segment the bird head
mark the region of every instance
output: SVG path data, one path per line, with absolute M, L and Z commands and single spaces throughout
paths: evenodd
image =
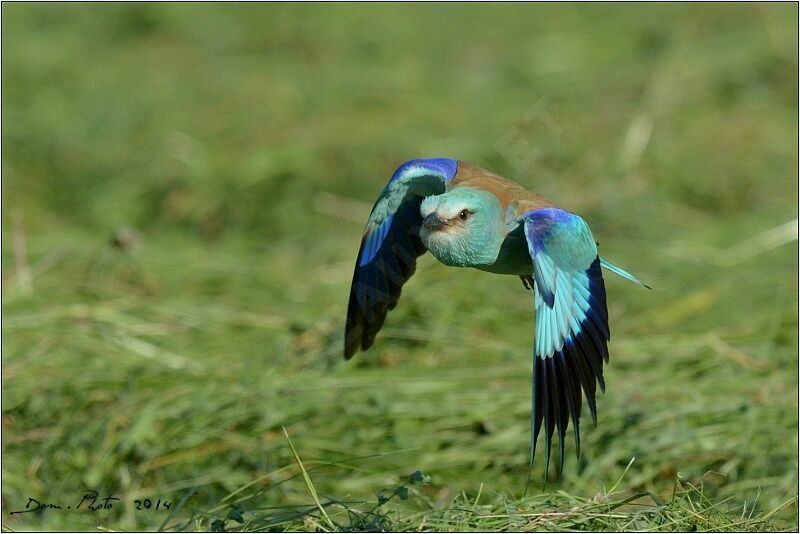
M 489 192 L 467 187 L 460 187 L 443 194 L 424 198 L 420 206 L 420 212 L 423 219 L 420 236 L 424 244 L 438 260 L 447 265 L 456 266 L 466 266 L 489 265 L 495 261 L 505 235 L 505 225 L 499 200 Z

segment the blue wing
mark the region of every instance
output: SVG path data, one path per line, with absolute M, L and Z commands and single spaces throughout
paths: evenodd
M 443 158 L 413 160 L 405 163 L 397 169 L 374 205 L 363 236 L 352 280 L 345 331 L 344 355 L 347 360 L 360 348 L 364 351 L 370 347 L 383 324 L 388 311 L 394 308 L 400 296 L 402 286 L 414 273 L 416 266 L 416 258 L 426 251 L 419 237 L 419 229 L 421 225 L 420 204 L 425 196 L 444 193 L 448 182 L 453 179 L 457 171 L 457 160 Z
M 586 223 L 579 216 L 557 208 L 547 208 L 528 212 L 523 216 L 529 252 L 533 262 L 536 313 L 533 381 L 531 466 L 534 458 L 537 439 L 544 422 L 546 451 L 546 472 L 549 467 L 552 438 L 556 426 L 559 434 L 560 458 L 559 471 L 563 467 L 565 433 L 571 417 L 576 443 L 576 454 L 580 454 L 579 422 L 582 403 L 581 389 L 585 395 L 592 417 L 596 424 L 595 392 L 597 383 L 604 392 L 603 362 L 608 362 L 607 342 L 610 338 L 604 283 L 595 241 Z

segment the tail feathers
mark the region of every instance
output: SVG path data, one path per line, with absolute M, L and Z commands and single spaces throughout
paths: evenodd
M 633 275 L 621 268 L 615 265 L 603 258 L 601 258 L 601 265 L 607 269 L 624 278 L 628 280 L 638 284 L 648 289 L 652 289 L 651 287 L 645 284 Z

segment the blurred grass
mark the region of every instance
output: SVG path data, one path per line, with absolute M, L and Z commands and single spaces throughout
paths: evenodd
M 797 6 L 789 4 L 555 5 L 174 5 L 40 5 L 3 3 L 2 188 L 3 508 L 17 509 L 32 495 L 54 503 L 92 488 L 122 496 L 126 504 L 104 514 L 47 513 L 2 518 L 11 529 L 158 528 L 167 516 L 133 510 L 132 499 L 166 497 L 176 502 L 196 488 L 174 521 L 227 513 L 225 497 L 243 487 L 261 488 L 244 511 L 251 528 L 267 527 L 265 507 L 314 504 L 301 477 L 271 486 L 297 470 L 280 427 L 285 426 L 306 466 L 324 466 L 311 474 L 320 499 L 365 502 L 418 468 L 432 477 L 416 498 L 389 505 L 394 528 L 690 529 L 691 502 L 713 511 L 714 523 L 692 522 L 698 529 L 797 528 Z M 607 280 L 613 336 L 607 394 L 598 399 L 599 427 L 585 424 L 582 460 L 568 457 L 563 478 L 522 498 L 528 454 L 532 305 L 517 279 L 464 270 L 455 273 L 425 256 L 372 351 L 344 364 L 340 357 L 346 297 L 362 226 L 375 195 L 402 160 L 433 155 L 454 156 L 504 174 L 586 216 L 605 254 L 655 287 L 650 293 L 618 279 Z M 681 520 L 597 523 L 524 521 L 452 519 L 479 494 L 490 517 L 511 502 L 525 513 L 577 509 L 615 484 L 633 457 L 618 499 L 648 492 L 667 504 L 678 480 L 701 490 L 680 501 Z M 124 225 L 138 229 L 141 244 L 126 251 L 110 245 L 115 230 Z M 315 528 L 301 515 L 281 528 Z M 740 516 L 756 522 L 731 527 Z

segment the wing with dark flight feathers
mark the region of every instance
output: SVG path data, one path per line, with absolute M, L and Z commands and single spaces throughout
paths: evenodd
M 603 363 L 608 361 L 607 343 L 610 338 L 604 284 L 596 244 L 587 224 L 579 216 L 557 208 L 545 208 L 528 212 L 523 217 L 529 252 L 532 259 L 535 288 L 535 337 L 533 374 L 531 466 L 535 455 L 536 442 L 543 424 L 545 430 L 546 472 L 549 466 L 553 432 L 558 429 L 560 455 L 559 472 L 563 466 L 565 433 L 571 418 L 576 444 L 576 455 L 580 454 L 579 423 L 583 390 L 593 419 L 596 423 L 595 395 L 597 383 L 604 392 Z
M 400 296 L 402 287 L 415 271 L 417 257 L 423 254 L 426 250 L 419 237 L 419 230 L 422 220 L 420 213 L 420 203 L 424 197 L 444 193 L 447 185 L 456 174 L 458 163 L 454 160 L 443 158 L 411 160 L 398 168 L 380 195 L 371 212 L 362 240 L 352 279 L 346 323 L 344 355 L 347 360 L 360 348 L 365 351 L 372 345 L 376 335 L 382 326 L 388 311 L 394 308 Z

